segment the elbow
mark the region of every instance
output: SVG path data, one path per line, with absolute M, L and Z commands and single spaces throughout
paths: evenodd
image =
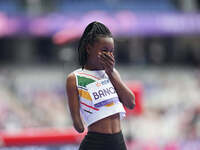
M 83 133 L 84 132 L 84 128 L 83 125 L 79 125 L 75 123 L 74 122 L 74 127 L 77 132 L 79 133 Z
M 79 133 L 83 133 L 84 132 L 84 128 L 76 128 L 76 131 Z
M 132 95 L 129 105 L 126 107 L 129 109 L 134 109 L 135 105 L 136 107 L 135 101 L 135 97 L 136 96 Z
M 133 104 L 131 104 L 127 107 L 130 109 L 134 109 L 135 105 L 136 104 L 131 103 Z
M 80 118 L 81 117 L 76 117 L 78 116 L 74 117 L 73 124 L 74 127 L 77 132 L 80 133 L 84 132 L 84 127 L 82 122 Z

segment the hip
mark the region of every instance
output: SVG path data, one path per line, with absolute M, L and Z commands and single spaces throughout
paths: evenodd
M 80 146 L 79 150 L 111 150 L 111 149 L 116 150 L 127 150 L 123 135 L 121 131 L 117 133 L 110 134 L 100 133 L 96 132 L 88 131 L 87 135 L 84 138 Z

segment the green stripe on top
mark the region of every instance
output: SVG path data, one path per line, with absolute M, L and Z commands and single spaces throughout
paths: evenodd
M 85 86 L 91 83 L 95 82 L 95 80 L 85 77 L 79 76 L 77 74 L 78 84 L 80 86 L 87 87 Z

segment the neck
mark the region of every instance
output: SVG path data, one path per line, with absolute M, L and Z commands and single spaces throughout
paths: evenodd
M 103 70 L 103 67 L 99 65 L 94 65 L 86 63 L 84 66 L 84 69 L 91 70 Z

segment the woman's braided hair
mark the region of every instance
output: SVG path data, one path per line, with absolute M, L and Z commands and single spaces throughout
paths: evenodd
M 94 41 L 95 43 L 99 37 L 112 37 L 112 34 L 108 28 L 103 24 L 99 22 L 95 22 L 97 21 L 90 23 L 86 28 L 84 31 L 84 32 L 81 38 L 80 39 L 78 47 L 79 58 L 79 62 L 82 67 L 83 68 L 87 61 L 87 53 L 86 49 L 88 44 L 94 45 Z

